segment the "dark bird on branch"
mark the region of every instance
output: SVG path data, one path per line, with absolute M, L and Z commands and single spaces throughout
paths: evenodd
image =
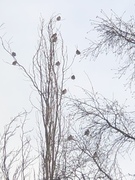
M 50 37 L 53 38 L 57 37 L 57 33 L 55 33 Z
M 76 54 L 79 55 L 82 53 L 78 50 L 76 50 Z
M 67 93 L 67 90 L 65 88 L 63 91 L 62 89 L 62 93 L 63 95 Z
M 87 129 L 84 134 L 84 135 L 88 136 L 90 132 L 89 129 Z
M 57 33 L 54 33 L 51 37 L 51 41 L 54 42 L 58 41 L 57 40 Z
M 15 66 L 17 63 L 17 61 L 13 61 L 12 64 L 13 65 Z
M 16 65 L 17 63 L 16 59 L 15 61 L 12 62 L 12 65 Z
M 14 57 L 16 56 L 16 53 L 14 52 L 13 51 L 11 55 Z
M 75 80 L 75 75 L 72 75 L 71 78 L 73 80 Z
M 73 136 L 71 135 L 69 136 L 68 136 L 67 140 L 69 141 L 74 140 Z
M 56 42 L 57 41 L 57 37 L 54 37 L 52 40 L 52 42 Z
M 61 17 L 59 16 L 55 19 L 58 21 L 62 20 L 61 19 Z
M 57 66 L 61 65 L 60 64 L 60 62 L 58 61 L 54 64 Z
M 99 157 L 97 155 L 97 153 L 96 151 L 93 155 L 93 158 Z

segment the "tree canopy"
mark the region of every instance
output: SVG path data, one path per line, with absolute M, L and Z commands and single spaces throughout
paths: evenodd
M 30 179 L 39 180 L 92 180 L 114 180 L 119 179 L 124 180 L 134 178 L 135 174 L 126 174 L 122 171 L 121 164 L 121 157 L 134 152 L 135 135 L 135 110 L 129 112 L 126 106 L 122 105 L 116 100 L 110 100 L 95 91 L 93 87 L 91 91 L 82 88 L 86 98 L 73 97 L 68 92 L 66 85 L 67 81 L 76 81 L 76 76 L 74 73 L 69 76 L 68 72 L 75 60 L 76 56 L 83 56 L 85 58 L 94 57 L 95 59 L 103 53 L 113 52 L 121 60 L 121 64 L 118 68 L 118 72 L 120 77 L 126 72 L 130 73 L 128 80 L 128 84 L 132 84 L 135 79 L 134 62 L 135 34 L 135 22 L 133 17 L 127 23 L 115 13 L 109 18 L 103 11 L 103 17 L 97 17 L 97 21 L 92 21 L 94 31 L 97 31 L 97 41 L 90 41 L 89 47 L 83 51 L 76 49 L 72 60 L 69 64 L 67 49 L 64 44 L 64 40 L 57 24 L 61 19 L 61 15 L 51 17 L 48 23 L 41 19 L 39 33 L 39 38 L 36 51 L 32 59 L 32 64 L 29 70 L 21 64 L 16 54 L 9 45 L 5 43 L 1 36 L 1 40 L 3 48 L 10 56 L 13 60 L 12 65 L 20 69 L 29 80 L 35 94 L 37 95 L 38 103 L 32 105 L 34 109 L 38 112 L 37 123 L 37 145 L 36 147 L 31 144 L 31 130 L 26 132 L 25 127 L 27 123 L 27 117 L 29 113 L 25 111 L 19 114 L 8 123 L 5 127 L 4 133 L 0 137 L 0 177 L 4 180 L 17 179 L 24 180 Z M 9 142 L 11 138 L 15 136 L 17 132 L 20 133 L 20 148 L 9 149 Z M 16 120 L 23 119 L 21 123 Z

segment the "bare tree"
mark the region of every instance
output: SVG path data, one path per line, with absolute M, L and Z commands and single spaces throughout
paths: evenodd
M 75 80 L 75 74 L 68 78 L 66 74 L 73 63 L 68 64 L 68 58 L 67 54 L 60 31 L 57 24 L 62 19 L 55 16 L 50 19 L 49 23 L 46 24 L 42 18 L 40 23 L 39 38 L 36 54 L 33 56 L 31 70 L 28 70 L 20 63 L 16 53 L 6 48 L 2 38 L 1 38 L 3 47 L 11 56 L 13 59 L 12 65 L 20 68 L 25 75 L 30 81 L 34 90 L 34 95 L 38 96 L 38 101 L 36 104 L 32 104 L 38 112 L 38 129 L 37 146 L 39 158 L 38 174 L 34 169 L 34 179 L 51 180 L 70 179 L 81 180 L 100 179 L 111 180 L 122 179 L 126 178 L 124 173 L 121 172 L 120 164 L 118 156 L 134 149 L 134 131 L 135 127 L 134 120 L 134 112 L 130 113 L 126 111 L 126 107 L 119 105 L 117 101 L 110 101 L 96 93 L 84 90 L 88 98 L 83 100 L 79 99 L 72 100 L 72 111 L 69 116 L 66 106 L 72 99 L 67 98 L 68 90 L 66 83 L 67 79 Z M 119 51 L 114 51 L 114 53 L 123 56 L 125 55 L 130 58 L 133 57 L 133 51 L 127 52 L 123 51 L 122 46 L 128 51 L 129 44 L 129 33 L 124 40 L 125 33 L 119 28 L 124 26 L 124 22 L 115 16 L 119 23 L 117 28 L 117 23 L 113 23 L 112 19 L 107 18 L 107 21 L 101 18 L 102 22 L 95 22 L 95 28 L 99 33 L 103 33 L 98 44 L 92 42 L 90 48 L 84 51 L 85 56 L 92 54 L 95 58 L 102 52 L 107 51 L 111 48 L 114 50 L 116 46 Z M 22 125 L 22 134 L 21 138 L 22 142 L 21 151 L 22 162 L 20 166 L 22 170 L 19 175 L 23 179 L 27 179 L 26 175 L 27 169 L 32 162 L 27 159 L 29 155 L 29 147 L 27 147 L 27 154 L 25 154 L 24 146 L 28 139 L 25 139 L 23 135 L 25 134 Z M 80 51 L 76 49 L 76 55 L 81 55 Z M 121 73 L 124 69 L 124 65 L 120 71 Z M 131 47 L 133 44 L 133 39 L 131 42 Z M 133 50 L 134 46 L 129 48 Z M 105 26 L 105 23 L 110 24 Z M 115 28 L 114 32 L 111 31 Z M 122 43 L 127 42 L 127 44 Z M 17 177 L 15 173 L 15 178 Z
M 36 157 L 34 157 L 30 155 L 32 152 L 31 141 L 29 137 L 29 135 L 30 131 L 25 132 L 24 127 L 26 120 L 27 112 L 26 112 L 18 114 L 15 118 L 14 118 L 11 120 L 9 124 L 5 125 L 3 134 L 2 132 L 0 138 L 0 159 L 1 157 L 0 166 L 0 178 L 3 180 L 8 180 L 12 179 L 15 180 L 22 179 L 24 180 L 29 177 L 32 177 L 31 171 L 33 162 L 36 160 Z M 21 131 L 21 135 L 20 133 Z
M 130 176 L 129 174 L 126 174 L 121 170 L 120 165 L 119 157 L 134 151 L 135 135 L 135 122 L 134 118 L 135 112 L 128 112 L 126 106 L 120 106 L 117 100 L 109 100 L 97 93 L 84 90 L 87 99 L 74 99 L 72 109 L 74 106 L 73 112 L 74 116 L 78 124 L 80 121 L 80 130 L 76 132 L 76 137 L 74 142 L 74 146 L 82 154 L 81 158 L 82 162 L 86 162 L 87 166 L 84 172 L 89 174 L 88 178 L 97 179 L 107 179 L 111 180 L 118 179 L 125 179 Z M 121 64 L 118 68 L 118 72 L 120 77 L 126 72 L 130 73 L 128 82 L 130 86 L 135 79 L 134 67 L 135 67 L 134 61 L 135 45 L 135 33 L 134 29 L 135 23 L 133 16 L 128 22 L 124 22 L 122 18 L 114 14 L 110 18 L 103 12 L 104 18 L 97 17 L 97 21 L 92 21 L 94 28 L 98 35 L 97 41 L 90 41 L 90 46 L 83 51 L 85 57 L 91 56 L 96 59 L 101 53 L 107 53 L 112 52 L 120 58 Z M 78 158 L 80 157 L 78 154 Z
M 61 16 L 54 16 L 50 19 L 49 23 L 45 24 L 44 19 L 41 19 L 40 25 L 39 35 L 39 39 L 36 53 L 33 57 L 31 69 L 30 71 L 26 69 L 23 65 L 19 63 L 16 52 L 12 52 L 10 49 L 6 48 L 2 38 L 1 39 L 3 47 L 12 57 L 13 59 L 12 65 L 20 68 L 31 83 L 35 93 L 33 94 L 38 95 L 38 102 L 35 104 L 31 104 L 34 106 L 38 113 L 39 118 L 38 127 L 39 132 L 38 137 L 39 137 L 38 141 L 39 165 L 39 171 L 38 175 L 34 175 L 39 179 L 50 180 L 56 179 L 60 179 L 66 177 L 66 172 L 63 167 L 64 163 L 66 163 L 65 155 L 67 138 L 67 133 L 68 119 L 66 119 L 67 114 L 66 107 L 66 96 L 68 92 L 65 82 L 69 79 L 66 75 L 74 60 L 69 63 L 66 49 L 64 46 L 63 39 L 57 24 L 61 20 Z M 24 179 L 24 174 L 22 174 L 22 179 Z M 22 152 L 23 150 L 23 144 L 22 146 Z M 75 76 L 72 78 L 75 79 Z
M 128 74 L 128 84 L 131 85 L 135 78 L 134 60 L 135 58 L 135 30 L 134 32 L 135 26 L 135 22 L 134 17 L 131 17 L 129 21 L 127 22 L 126 23 L 123 19 L 123 15 L 122 17 L 117 16 L 113 11 L 112 17 L 108 17 L 102 10 L 103 17 L 97 17 L 97 21 L 91 21 L 94 28 L 94 31 L 97 32 L 97 41 L 93 41 L 89 40 L 89 48 L 88 48 L 84 50 L 84 54 L 87 58 L 89 54 L 91 57 L 92 55 L 95 59 L 96 58 L 102 53 L 107 53 L 112 52 L 119 58 L 121 63 L 118 68 L 118 72 L 119 76 L 120 77 L 127 72 Z
M 134 149 L 135 136 L 134 135 L 135 124 L 134 119 L 134 112 L 127 112 L 125 107 L 119 105 L 117 101 L 111 101 L 94 92 L 92 93 L 85 90 L 85 93 L 87 93 L 87 100 L 77 100 L 79 99 L 74 100 L 74 112 L 76 112 L 76 119 L 78 119 L 77 123 L 81 122 L 80 123 L 80 129 L 76 133 L 75 143 L 74 147 L 76 146 L 77 151 L 79 151 L 81 155 L 80 159 L 85 165 L 84 174 L 88 173 L 90 178 L 95 179 L 111 179 L 109 180 L 118 179 L 126 179 L 125 173 L 121 171 L 120 165 L 119 156 L 123 156 L 126 153 L 132 152 Z

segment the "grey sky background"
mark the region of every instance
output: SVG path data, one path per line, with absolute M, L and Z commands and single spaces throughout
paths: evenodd
M 91 33 L 87 34 L 88 31 L 92 29 L 89 19 L 94 19 L 98 16 L 102 16 L 101 9 L 109 16 L 111 15 L 111 8 L 117 15 L 121 16 L 125 12 L 122 19 L 129 20 L 130 16 L 135 16 L 135 4 L 134 0 L 93 0 L 56 0 L 15 0 L 10 1 L 8 0 L 0 0 L 0 24 L 5 23 L 0 31 L 0 36 L 4 35 L 4 39 L 11 42 L 11 49 L 17 53 L 17 58 L 21 64 L 29 68 L 33 56 L 35 52 L 38 38 L 38 30 L 40 23 L 39 18 L 43 17 L 47 23 L 49 19 L 53 14 L 60 14 L 62 21 L 60 22 L 61 30 L 65 44 L 67 48 L 69 56 L 72 60 L 77 46 L 80 51 L 88 47 L 88 42 L 84 37 L 93 38 Z M 73 66 L 70 71 L 76 75 L 76 81 L 68 82 L 66 87 L 73 96 L 79 97 L 83 96 L 82 90 L 79 87 L 90 89 L 90 84 L 86 75 L 88 75 L 92 83 L 95 90 L 104 96 L 111 99 L 117 99 L 122 103 L 126 102 L 134 107 L 134 97 L 130 96 L 130 91 L 125 89 L 123 85 L 125 81 L 125 77 L 120 80 L 116 79 L 114 73 L 111 69 L 116 68 L 118 64 L 115 60 L 116 58 L 111 54 L 107 56 L 103 55 L 99 57 L 97 61 L 90 61 L 90 57 L 81 61 L 79 57 L 77 57 Z M 0 98 L 0 114 L 1 124 L 0 128 L 3 129 L 3 125 L 9 121 L 11 117 L 13 117 L 24 109 L 30 110 L 31 106 L 29 99 L 30 93 L 32 92 L 29 81 L 27 79 L 18 68 L 11 65 L 12 59 L 3 49 L 0 45 L 0 85 L 1 89 Z M 96 39 L 96 33 L 94 38 Z

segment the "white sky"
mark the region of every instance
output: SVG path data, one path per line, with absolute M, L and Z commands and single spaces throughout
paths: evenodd
M 88 47 L 88 43 L 85 39 L 86 36 L 91 36 L 86 34 L 91 28 L 89 19 L 95 19 L 97 15 L 102 16 L 100 12 L 101 8 L 109 16 L 111 13 L 111 9 L 118 15 L 122 15 L 125 11 L 124 19 L 128 20 L 131 15 L 135 16 L 135 5 L 134 0 L 82 0 L 36 0 L 11 0 L 13 1 L 5 0 L 0 0 L 0 24 L 4 23 L 3 27 L 0 31 L 0 36 L 5 34 L 4 38 L 9 41 L 12 37 L 12 42 L 11 46 L 13 51 L 17 52 L 17 58 L 23 65 L 28 67 L 35 52 L 35 49 L 38 38 L 38 33 L 39 19 L 41 16 L 47 21 L 52 14 L 60 14 L 63 20 L 60 23 L 63 37 L 69 53 L 69 57 L 73 57 L 77 46 L 81 50 Z M 124 79 L 120 80 L 114 79 L 114 72 L 110 70 L 117 66 L 114 56 L 110 55 L 106 57 L 102 55 L 96 62 L 91 61 L 87 59 L 80 62 L 78 57 L 70 72 L 76 74 L 76 79 L 74 82 L 68 83 L 68 87 L 69 91 L 77 96 L 82 96 L 82 90 L 76 86 L 78 86 L 89 89 L 90 85 L 86 76 L 88 74 L 95 90 L 107 97 L 112 99 L 113 97 L 119 99 L 123 103 L 128 98 L 127 102 L 133 104 L 134 99 L 131 98 L 129 92 L 125 90 L 123 85 Z M 12 63 L 12 58 L 0 47 L 0 87 L 1 91 L 0 96 L 0 110 L 1 128 L 12 117 L 24 109 L 30 109 L 29 97 L 31 90 L 29 87 L 29 83 L 19 70 L 15 67 L 4 62 Z
M 6 33 L 5 38 L 8 42 L 12 37 L 12 42 L 11 46 L 13 51 L 17 52 L 17 57 L 21 63 L 25 66 L 30 64 L 32 56 L 35 52 L 36 44 L 38 39 L 38 35 L 39 18 L 42 16 L 47 21 L 52 14 L 60 14 L 64 20 L 61 23 L 61 28 L 65 43 L 67 46 L 69 54 L 69 58 L 74 56 L 75 48 L 77 47 L 82 50 L 88 46 L 88 41 L 84 39 L 87 35 L 87 32 L 92 28 L 88 19 L 95 19 L 96 15 L 101 15 L 100 10 L 103 9 L 109 16 L 111 13 L 111 9 L 119 15 L 122 15 L 125 10 L 126 12 L 124 17 L 128 19 L 130 15 L 134 15 L 134 1 L 123 0 L 119 1 L 115 0 L 112 1 L 102 0 L 102 4 L 100 0 L 92 1 L 88 0 L 82 1 L 70 0 L 66 1 L 42 0 L 38 1 L 34 0 L 25 1 L 14 0 L 12 1 L 0 1 L 0 11 L 1 23 L 4 23 L 3 29 L 0 31 L 1 35 Z M 87 82 L 87 78 L 84 71 L 88 74 L 91 81 L 96 91 L 98 91 L 102 94 L 112 98 L 115 93 L 116 97 L 120 95 L 123 90 L 123 84 L 119 81 L 112 79 L 115 73 L 109 70 L 114 67 L 115 63 L 114 57 L 105 57 L 102 59 L 101 56 L 98 61 L 92 62 L 88 60 L 84 60 L 79 63 L 79 58 L 78 58 L 74 69 L 70 70 L 78 77 L 73 86 L 72 82 L 72 87 L 68 87 L 72 94 L 72 88 L 76 91 L 75 85 L 84 87 L 89 88 L 90 84 L 89 83 L 81 84 L 81 82 Z M 9 116 L 15 114 L 28 104 L 28 99 L 30 91 L 28 89 L 29 85 L 26 80 L 21 74 L 21 73 L 16 67 L 10 66 L 3 61 L 11 63 L 12 61 L 11 57 L 6 54 L 0 46 L 0 72 L 1 74 L 0 79 L 1 85 L 0 106 L 3 108 L 1 113 L 3 117 L 3 112 L 9 113 Z M 119 83 L 120 87 L 116 86 L 115 83 Z

